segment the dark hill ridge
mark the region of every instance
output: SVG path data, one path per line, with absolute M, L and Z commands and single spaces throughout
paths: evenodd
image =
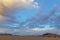
M 47 34 L 43 34 L 42 37 L 60 37 L 60 35 L 49 33 L 45 33 Z
M 0 34 L 0 36 L 14 36 L 11 34 Z

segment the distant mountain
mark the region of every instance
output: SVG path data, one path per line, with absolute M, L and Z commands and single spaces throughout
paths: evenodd
M 11 34 L 0 34 L 0 36 L 14 36 Z
M 43 34 L 42 37 L 60 37 L 60 35 L 49 33 L 45 33 L 47 34 Z

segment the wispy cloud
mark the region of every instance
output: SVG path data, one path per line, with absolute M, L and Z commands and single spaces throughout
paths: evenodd
M 59 30 L 54 27 L 49 27 L 51 26 L 46 25 L 46 27 L 42 28 L 37 28 L 39 27 L 33 28 L 21 29 L 13 29 L 7 28 L 9 29 L 5 28 L 0 28 L 0 33 L 9 33 L 19 35 L 41 35 L 45 33 L 50 33 L 59 34 L 60 36 L 60 31 L 57 31 Z
M 38 32 L 43 31 L 52 30 L 56 28 L 54 27 L 49 27 L 52 25 L 43 25 L 41 29 L 41 27 L 35 27 L 30 29 L 30 31 Z M 27 31 L 28 31 L 28 30 L 27 29 Z
M 0 33 L 10 33 L 11 31 L 11 29 L 4 28 L 0 28 Z

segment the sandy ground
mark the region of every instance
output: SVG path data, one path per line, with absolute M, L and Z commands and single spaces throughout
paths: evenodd
M 39 37 L 27 36 L 0 36 L 0 40 L 60 40 L 60 37 Z

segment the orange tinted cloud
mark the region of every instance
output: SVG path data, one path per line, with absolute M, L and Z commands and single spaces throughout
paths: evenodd
M 2 2 L 4 6 L 9 7 L 13 6 L 13 0 L 2 0 Z
M 24 8 L 32 6 L 32 7 L 36 8 L 40 7 L 38 5 L 38 3 L 33 0 L 0 0 L 0 15 L 4 15 L 6 13 L 2 13 L 5 11 L 3 10 L 7 8 L 8 9 L 19 8 L 24 7 Z M 0 19 L 4 17 L 2 16 L 0 16 Z

